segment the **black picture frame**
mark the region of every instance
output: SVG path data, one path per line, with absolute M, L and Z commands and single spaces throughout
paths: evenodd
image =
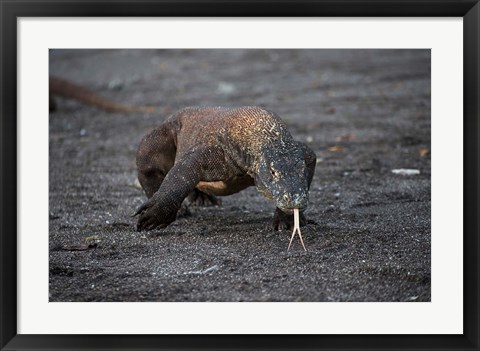
M 480 52 L 480 5 L 477 0 L 423 0 L 395 1 L 333 0 L 237 1 L 233 0 L 139 1 L 130 0 L 116 1 L 65 1 L 61 2 L 44 0 L 15 2 L 0 0 L 1 21 L 1 117 L 0 121 L 1 159 L 1 229 L 0 242 L 1 258 L 0 281 L 0 345 L 2 350 L 161 350 L 179 350 L 202 349 L 206 350 L 277 349 L 319 349 L 328 350 L 365 349 L 480 350 L 479 277 L 478 184 L 478 153 L 480 144 L 478 119 L 480 110 L 479 72 Z M 334 16 L 392 16 L 463 17 L 464 73 L 464 260 L 464 294 L 463 315 L 464 331 L 462 335 L 26 335 L 17 333 L 17 159 L 17 18 L 22 17 L 45 17 L 155 16 Z

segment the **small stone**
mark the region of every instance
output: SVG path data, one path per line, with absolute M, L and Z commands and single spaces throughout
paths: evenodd
M 236 90 L 235 84 L 234 86 L 233 84 L 226 82 L 220 82 L 218 83 L 217 92 L 222 94 L 229 95 L 235 92 Z
M 416 169 L 394 169 L 393 168 L 392 173 L 399 175 L 404 175 L 408 176 L 409 175 L 418 175 L 420 174 L 420 170 Z
M 112 79 L 108 84 L 108 89 L 112 90 L 116 90 L 116 91 L 120 90 L 124 87 L 124 83 L 119 79 Z

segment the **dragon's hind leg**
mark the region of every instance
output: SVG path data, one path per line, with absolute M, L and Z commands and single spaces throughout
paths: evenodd
M 198 206 L 220 206 L 221 204 L 221 200 L 215 196 L 214 195 L 210 195 L 197 189 L 194 189 L 187 197 L 190 204 Z

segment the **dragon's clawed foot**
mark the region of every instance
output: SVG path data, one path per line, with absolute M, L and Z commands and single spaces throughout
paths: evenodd
M 283 229 L 291 230 L 294 226 L 294 215 L 292 214 L 287 214 L 282 211 L 278 208 L 276 208 L 273 218 L 273 226 L 275 231 L 277 231 Z M 308 223 L 307 222 L 306 218 L 302 212 L 301 212 L 299 217 L 300 225 L 300 226 L 304 226 Z
M 220 206 L 221 204 L 221 200 L 216 197 L 217 196 L 207 194 L 197 189 L 194 189 L 188 196 L 188 200 L 192 205 L 201 206 Z
M 140 216 L 137 223 L 137 231 L 150 230 L 157 228 L 165 228 L 176 219 L 176 213 L 178 209 L 173 209 L 168 206 L 162 206 L 159 204 L 154 202 L 150 199 L 137 209 L 133 216 L 141 215 Z

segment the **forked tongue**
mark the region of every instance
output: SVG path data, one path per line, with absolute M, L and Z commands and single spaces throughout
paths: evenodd
M 302 245 L 305 251 L 307 251 L 305 247 L 301 233 L 300 226 L 299 211 L 298 209 L 294 209 L 294 226 L 292 234 L 287 251 L 289 250 L 296 232 L 298 232 L 299 237 Z

